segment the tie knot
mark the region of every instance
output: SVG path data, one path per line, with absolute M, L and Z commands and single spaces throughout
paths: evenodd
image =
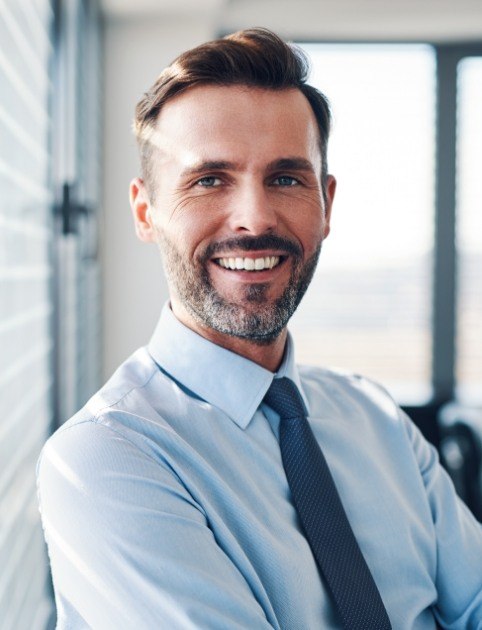
M 296 385 L 289 378 L 284 377 L 280 378 L 275 378 L 264 398 L 264 402 L 272 408 L 279 415 L 281 419 L 286 419 L 302 417 L 306 415 L 305 407 L 300 393 Z

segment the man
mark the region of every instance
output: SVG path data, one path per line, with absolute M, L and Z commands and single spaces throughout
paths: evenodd
M 135 128 L 140 147 L 143 176 L 131 183 L 131 203 L 138 237 L 160 245 L 171 296 L 149 345 L 129 358 L 101 391 L 48 441 L 39 464 L 39 497 L 52 568 L 60 628 L 130 628 L 289 629 L 356 628 L 379 629 L 482 628 L 482 529 L 458 498 L 434 451 L 382 388 L 362 378 L 294 365 L 293 343 L 285 328 L 312 278 L 324 238 L 328 236 L 336 181 L 327 171 L 326 153 L 330 119 L 326 98 L 306 83 L 307 65 L 302 53 L 267 31 L 254 28 L 188 51 L 167 68 L 137 106 Z

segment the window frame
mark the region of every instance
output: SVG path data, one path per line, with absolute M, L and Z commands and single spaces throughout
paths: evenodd
M 441 438 L 437 420 L 440 408 L 456 397 L 457 317 L 458 293 L 457 289 L 456 196 L 457 112 L 457 69 L 459 62 L 468 57 L 482 56 L 482 41 L 444 43 L 427 40 L 373 40 L 369 39 L 351 40 L 323 39 L 319 40 L 293 37 L 289 39 L 299 44 L 322 45 L 328 44 L 345 45 L 423 45 L 433 47 L 436 67 L 435 86 L 435 106 L 434 211 L 434 243 L 431 306 L 431 338 L 432 342 L 431 373 L 432 397 L 426 404 L 401 406 L 432 443 L 439 448 Z

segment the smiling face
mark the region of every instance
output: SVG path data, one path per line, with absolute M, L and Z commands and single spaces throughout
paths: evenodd
M 138 236 L 143 240 L 155 241 L 160 245 L 170 289 L 172 309 L 179 319 L 205 336 L 210 336 L 210 332 L 256 344 L 268 344 L 277 339 L 299 303 L 312 277 L 323 238 L 327 237 L 335 180 L 327 177 L 323 196 L 321 177 L 322 167 L 317 124 L 309 103 L 299 90 L 269 90 L 239 86 L 199 86 L 168 101 L 161 110 L 153 140 L 156 144 L 154 172 L 155 189 L 149 195 L 140 179 L 131 183 L 131 199 Z M 230 346 L 229 338 L 221 345 Z

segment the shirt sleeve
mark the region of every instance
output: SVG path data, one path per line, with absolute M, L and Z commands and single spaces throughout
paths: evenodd
M 43 525 L 50 557 L 58 616 L 58 630 L 80 628 L 146 630 L 154 628 L 191 629 L 207 628 L 211 630 L 245 628 L 264 630 L 272 627 L 244 577 L 217 543 L 203 510 L 191 497 L 173 470 L 109 427 L 86 421 L 60 431 L 46 444 L 38 466 L 38 492 Z
M 482 526 L 459 498 L 448 475 L 439 462 L 437 450 L 423 438 L 420 432 L 404 414 L 403 419 L 423 480 L 433 520 L 437 549 L 436 586 L 438 597 L 435 613 L 440 626 L 452 630 L 482 630 Z

